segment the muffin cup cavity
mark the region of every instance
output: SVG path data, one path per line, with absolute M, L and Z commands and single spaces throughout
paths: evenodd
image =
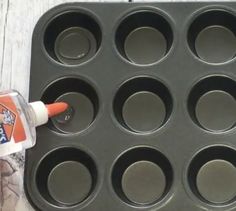
M 124 83 L 117 92 L 113 102 L 113 108 L 115 116 L 118 121 L 122 126 L 131 131 L 139 133 L 149 133 L 154 131 L 161 127 L 168 119 L 171 113 L 173 105 L 172 99 L 171 95 L 165 85 L 153 78 L 145 77 L 138 77 L 130 80 Z
M 236 25 L 235 27 L 236 16 L 227 11 L 223 10 L 214 10 L 212 9 L 201 14 L 197 17 L 195 19 L 191 25 L 188 32 L 188 43 L 190 48 L 194 54 L 202 60 L 209 63 L 223 63 L 233 59 L 236 53 Z
M 188 100 L 188 108 L 190 116 L 195 123 L 199 126 L 206 130 L 213 132 L 223 132 L 229 130 L 235 126 L 236 120 L 235 118 L 236 114 L 236 95 L 234 90 L 236 89 L 236 82 L 230 78 L 225 76 L 210 76 L 201 80 L 193 87 L 190 93 Z
M 113 168 L 112 175 L 112 182 L 114 190 L 116 193 L 124 202 L 134 206 L 148 206 L 152 205 L 161 201 L 169 191 L 171 187 L 173 180 L 173 173 L 171 165 L 167 158 L 163 154 L 156 150 L 151 148 L 145 147 L 138 147 L 130 150 L 121 155 L 116 162 Z
M 116 32 L 115 39 L 116 46 L 121 56 L 130 62 L 139 65 L 146 65 L 155 63 L 162 59 L 166 55 L 170 49 L 172 45 L 173 39 L 173 33 L 170 25 L 166 19 L 160 14 L 151 11 L 147 11 L 143 10 L 143 11 L 134 12 L 123 19 L 118 28 Z
M 65 65 L 77 65 L 87 61 L 93 57 L 99 49 L 101 42 L 102 37 L 102 33 L 100 27 L 94 18 L 90 15 L 82 11 L 69 11 L 58 15 L 49 23 L 46 29 L 44 37 L 44 45 L 47 52 L 50 57 L 56 61 L 61 63 Z
M 199 152 L 192 160 L 188 170 L 188 181 L 191 189 L 195 196 L 204 202 L 208 204 L 213 206 L 217 206 L 228 205 L 235 202 L 236 196 L 236 151 L 232 148 L 224 146 L 211 146 Z
M 53 118 L 48 124 L 49 127 L 60 132 L 65 133 L 72 133 L 81 132 L 89 127 L 95 119 L 98 112 L 99 106 L 99 101 L 96 92 L 92 86 L 83 80 L 78 78 L 72 78 L 63 78 L 54 82 L 48 86 L 43 94 L 41 99 L 44 103 L 48 104 L 54 102 L 65 102 L 69 104 L 69 107 L 66 112 L 58 116 Z
M 40 163 L 37 170 L 36 177 L 36 182 L 38 190 L 43 198 L 50 203 L 56 206 L 61 207 L 68 207 L 76 205 L 86 200 L 90 195 L 93 191 L 96 185 L 98 175 L 95 163 L 89 155 L 83 151 L 76 148 L 64 147 L 55 150 L 49 153 Z

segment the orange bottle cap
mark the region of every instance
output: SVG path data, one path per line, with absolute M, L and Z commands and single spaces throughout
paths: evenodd
M 57 102 L 55 103 L 54 103 L 46 105 L 46 107 L 48 111 L 48 116 L 51 117 L 55 116 L 66 111 L 68 109 L 69 105 L 67 103 L 63 102 Z

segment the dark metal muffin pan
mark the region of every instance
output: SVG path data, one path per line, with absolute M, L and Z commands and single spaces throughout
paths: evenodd
M 41 99 L 46 103 L 65 101 L 71 105 L 66 112 L 50 120 L 48 124 L 37 129 L 37 145 L 26 152 L 25 181 L 25 189 L 28 199 L 36 210 L 49 211 L 69 210 L 74 211 L 129 211 L 136 210 L 189 211 L 236 210 L 236 58 L 236 2 L 183 2 L 167 3 L 72 3 L 58 6 L 46 13 L 39 21 L 33 34 L 30 88 L 30 101 Z

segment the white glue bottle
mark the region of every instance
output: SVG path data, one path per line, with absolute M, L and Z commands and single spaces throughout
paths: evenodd
M 36 142 L 36 127 L 44 124 L 48 122 L 49 117 L 57 115 L 67 110 L 68 104 L 63 102 L 59 102 L 47 105 L 40 101 L 38 101 L 31 103 L 27 103 L 21 95 L 16 91 L 11 90 L 6 92 L 0 92 L 0 157 L 8 155 L 34 146 Z

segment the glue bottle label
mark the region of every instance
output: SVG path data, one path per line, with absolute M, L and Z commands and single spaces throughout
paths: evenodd
M 0 144 L 5 144 L 9 142 L 12 142 L 17 143 L 25 141 L 26 137 L 26 136 L 21 118 L 14 101 L 12 97 L 8 96 L 1 96 L 0 99 Z

